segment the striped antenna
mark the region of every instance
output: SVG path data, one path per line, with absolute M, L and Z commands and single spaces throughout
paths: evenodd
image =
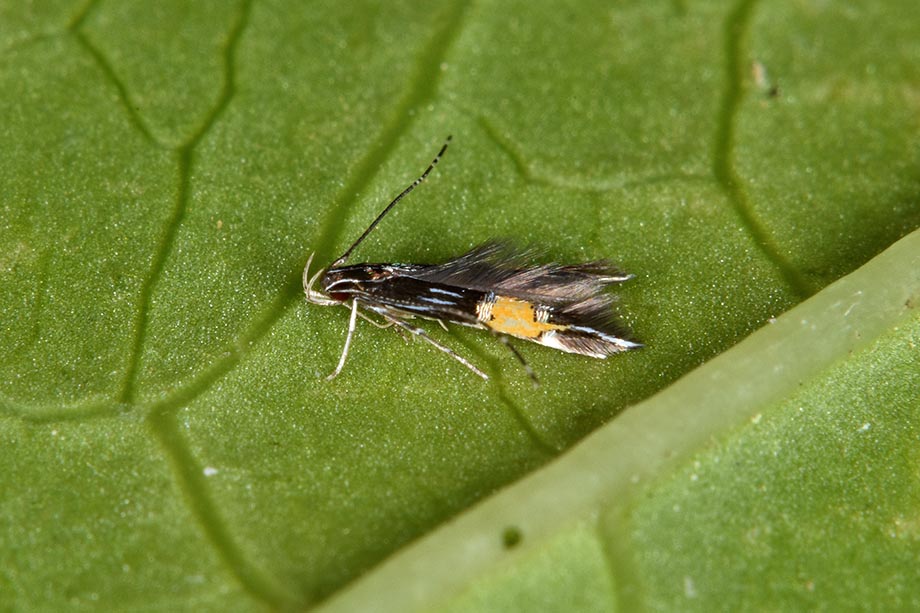
M 396 204 L 426 179 L 429 174 L 438 163 L 445 152 L 452 137 L 449 135 L 446 139 L 444 144 L 431 163 L 418 179 L 417 179 L 406 188 L 391 202 L 387 206 L 368 227 L 358 239 L 337 259 L 330 265 L 330 269 L 336 267 L 344 263 L 352 252 L 371 232 Z

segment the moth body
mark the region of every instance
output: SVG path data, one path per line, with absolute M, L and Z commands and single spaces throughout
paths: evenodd
M 381 327 L 395 326 L 399 330 L 422 338 L 486 380 L 487 375 L 463 357 L 430 337 L 423 329 L 409 323 L 412 319 L 419 318 L 489 330 L 499 336 L 525 367 L 536 383 L 536 377 L 507 337 L 522 339 L 565 352 L 601 359 L 640 346 L 614 318 L 612 308 L 614 299 L 605 289 L 633 277 L 621 272 L 603 260 L 572 265 L 534 264 L 532 254 L 519 251 L 502 242 L 489 242 L 442 264 L 365 263 L 343 266 L 349 255 L 398 201 L 426 178 L 446 149 L 446 144 L 424 173 L 389 204 L 352 246 L 327 269 L 309 276 L 312 254 L 302 274 L 307 301 L 321 305 L 343 305 L 351 310 L 348 333 L 339 364 L 329 378 L 335 377 L 343 367 L 359 316 Z

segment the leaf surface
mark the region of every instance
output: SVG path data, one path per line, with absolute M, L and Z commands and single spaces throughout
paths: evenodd
M 843 275 L 852 272 L 920 225 L 917 124 L 920 17 L 913 3 L 833 5 L 701 2 L 537 4 L 410 3 L 322 5 L 265 1 L 124 3 L 97 1 L 0 4 L 0 462 L 0 604 L 16 609 L 261 608 L 305 607 L 326 600 L 403 548 L 544 465 L 636 403 L 654 396 Z M 604 362 L 520 345 L 543 385 L 535 390 L 513 356 L 495 340 L 474 330 L 429 331 L 491 375 L 486 384 L 429 346 L 360 324 L 344 373 L 327 383 L 344 341 L 347 313 L 304 303 L 300 276 L 311 252 L 321 267 L 335 258 L 425 166 L 449 133 L 454 141 L 435 173 L 360 246 L 353 261 L 441 262 L 491 238 L 507 238 L 562 263 L 608 258 L 637 277 L 622 287 L 616 311 L 647 347 Z M 563 559 L 565 584 L 588 600 L 675 604 L 675 594 L 595 574 L 611 558 L 594 522 L 564 512 L 557 526 L 546 516 L 551 554 L 537 554 L 528 564 L 549 573 Z M 683 531 L 666 510 L 692 496 L 686 464 L 662 467 L 645 502 L 631 507 L 628 520 L 603 523 L 654 555 L 621 557 L 632 576 L 680 575 L 689 562 L 653 543 L 675 529 L 697 548 L 702 532 Z M 731 518 L 706 516 L 702 526 L 759 526 L 740 493 L 765 481 L 752 457 L 731 446 L 737 422 L 716 412 L 709 432 L 724 434 L 735 497 L 724 501 Z M 768 449 L 791 437 L 785 417 L 798 397 L 782 393 L 744 448 Z M 808 380 L 800 403 L 833 407 L 855 391 L 827 364 Z M 887 368 L 909 383 L 910 333 L 887 328 L 875 334 Z M 909 429 L 888 439 L 878 472 L 902 476 L 912 444 Z M 910 535 L 911 514 L 893 520 L 899 493 L 860 525 Z M 840 469 L 805 454 L 786 456 L 786 472 L 817 466 L 816 479 L 836 484 Z M 860 404 L 859 428 L 877 406 L 915 407 L 895 392 Z M 877 287 L 913 290 L 908 273 L 887 269 Z M 864 359 L 833 357 L 871 389 Z M 823 529 L 817 508 L 793 505 L 800 492 L 791 489 L 785 502 Z M 691 574 L 692 591 L 701 596 L 728 588 L 729 580 L 708 585 Z M 758 567 L 785 572 L 766 547 Z M 705 454 L 688 427 L 680 448 Z M 663 422 L 648 422 L 637 437 L 656 439 Z M 854 444 L 855 463 L 872 449 Z

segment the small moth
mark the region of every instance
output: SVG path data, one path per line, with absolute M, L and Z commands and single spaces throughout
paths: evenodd
M 566 352 L 599 358 L 640 347 L 616 321 L 610 309 L 614 298 L 602 291 L 609 285 L 623 282 L 633 277 L 620 271 L 604 260 L 571 265 L 531 264 L 528 255 L 502 242 L 488 242 L 456 258 L 440 264 L 365 263 L 343 266 L 350 255 L 397 203 L 425 180 L 444 154 L 450 141 L 450 136 L 427 169 L 386 207 L 351 246 L 328 267 L 310 275 L 311 255 L 303 272 L 303 287 L 308 302 L 324 306 L 341 305 L 350 309 L 348 332 L 338 365 L 326 379 L 336 378 L 344 366 L 359 316 L 382 328 L 393 327 L 398 331 L 422 338 L 484 379 L 489 376 L 465 358 L 429 336 L 425 330 L 410 323 L 416 317 L 438 321 L 446 330 L 446 322 L 492 331 L 511 350 L 536 383 L 536 376 L 507 337 L 523 339 Z

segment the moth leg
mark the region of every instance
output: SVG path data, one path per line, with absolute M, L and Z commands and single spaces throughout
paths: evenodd
M 507 336 L 498 333 L 494 333 L 497 337 L 513 354 L 521 364 L 532 381 L 535 387 L 539 387 L 539 381 L 535 373 L 526 361 L 523 356 L 511 342 Z
M 334 372 L 326 377 L 327 380 L 332 380 L 340 373 L 344 365 L 354 333 L 356 326 L 356 321 L 358 313 L 358 304 L 356 299 L 352 299 L 351 312 L 347 336 L 339 362 Z
M 399 335 L 407 345 L 411 342 L 412 338 L 412 337 L 407 335 L 400 327 L 393 328 Z
M 359 311 L 358 316 L 378 328 L 384 329 L 391 328 L 394 324 L 390 321 L 386 321 L 382 323 L 376 321 Z M 395 330 L 406 343 L 408 344 L 411 339 L 402 330 L 397 327 Z
M 359 311 L 358 314 L 359 317 L 368 322 L 379 328 L 384 329 L 392 327 L 394 324 L 389 321 L 382 323 L 377 322 L 363 313 Z
M 485 380 L 489 379 L 488 375 L 479 369 L 470 362 L 458 354 L 448 347 L 432 339 L 423 329 L 416 327 L 394 318 L 387 317 L 387 319 L 400 328 L 428 342 L 441 351 L 458 361 L 474 373 Z

